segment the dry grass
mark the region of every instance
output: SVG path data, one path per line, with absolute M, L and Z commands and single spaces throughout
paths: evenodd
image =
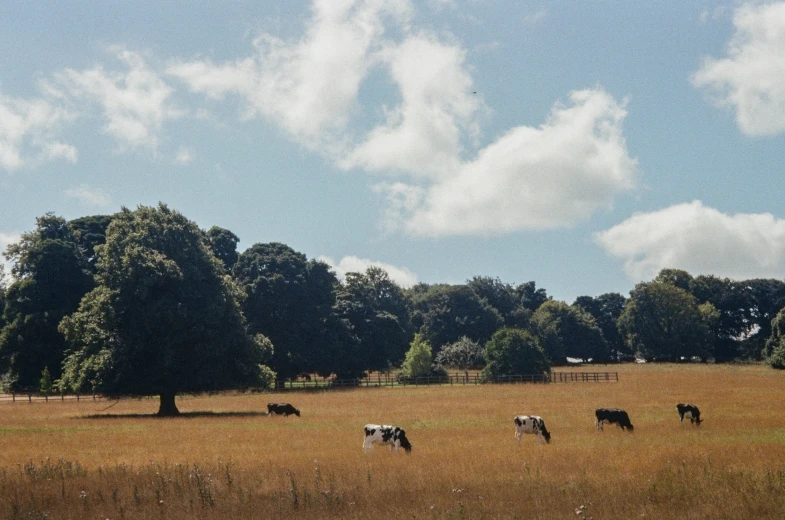
M 328 393 L 184 397 L 177 402 L 182 412 L 209 412 L 171 420 L 139 415 L 156 412 L 157 400 L 126 400 L 91 418 L 110 403 L 89 401 L 0 405 L 0 518 L 160 518 L 177 519 L 318 517 L 323 518 L 785 518 L 785 375 L 759 366 L 631 365 L 619 367 L 620 383 L 592 384 L 366 389 Z M 362 425 L 369 423 L 397 424 L 405 429 L 414 447 L 412 455 L 392 454 L 378 446 L 373 454 L 362 453 Z M 514 440 L 514 414 L 542 414 L 553 436 L 551 445 L 539 445 L 528 435 L 519 446 Z M 636 429 L 632 435 L 608 426 L 603 434 L 595 431 L 592 413 L 597 406 L 626 408 Z M 700 428 L 679 424 L 675 403 L 687 401 L 700 406 L 705 422 Z M 267 401 L 291 401 L 302 410 L 302 418 L 260 416 Z

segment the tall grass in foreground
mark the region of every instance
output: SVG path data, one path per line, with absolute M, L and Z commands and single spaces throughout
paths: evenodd
M 785 414 L 781 413 L 785 386 L 784 376 L 761 366 L 622 366 L 619 384 L 504 385 L 458 388 L 374 389 L 329 393 L 183 398 L 179 404 L 181 411 L 209 411 L 214 413 L 166 420 L 135 415 L 156 412 L 154 400 L 125 400 L 102 413 L 112 417 L 92 417 L 105 403 L 16 404 L 0 407 L 0 518 L 170 518 L 278 518 L 312 516 L 322 518 L 720 518 L 785 518 Z M 414 447 L 412 455 L 395 455 L 378 446 L 373 454 L 362 454 L 362 426 L 369 422 L 396 424 L 404 428 Z M 512 416 L 524 413 L 542 415 L 553 435 L 551 445 L 537 445 L 533 435 L 516 444 Z M 630 434 L 607 427 L 601 434 L 593 426 L 593 410 L 599 406 L 617 406 L 627 409 L 636 431 Z M 303 411 L 301 419 L 258 416 L 267 401 L 291 401 Z M 705 420 L 701 428 L 679 424 L 675 403 L 686 400 L 699 405 Z

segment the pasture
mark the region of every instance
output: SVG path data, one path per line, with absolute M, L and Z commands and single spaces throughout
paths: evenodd
M 304 518 L 675 518 L 785 518 L 785 374 L 760 366 L 664 365 L 620 365 L 618 384 L 521 384 L 455 387 L 381 388 L 323 392 L 178 397 L 182 418 L 156 419 L 157 399 L 122 400 L 107 410 L 108 401 L 0 404 L 0 519 L 79 519 L 162 518 L 171 519 Z M 363 427 L 366 423 L 393 424 L 404 428 L 414 448 L 411 455 L 391 453 L 382 445 L 369 454 L 362 453 Z M 550 445 L 537 444 L 532 434 L 516 443 L 513 416 L 520 414 L 542 415 L 552 436 Z M 607 425 L 601 434 L 594 426 L 594 408 L 605 406 L 626 409 L 636 430 L 631 434 Z M 677 402 L 698 404 L 705 422 L 699 427 L 678 423 Z M 266 417 L 266 402 L 291 402 L 302 411 L 302 417 Z

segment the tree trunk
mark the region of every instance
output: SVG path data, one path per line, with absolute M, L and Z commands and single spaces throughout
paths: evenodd
M 175 402 L 175 398 L 176 394 L 172 391 L 165 391 L 160 394 L 160 405 L 159 410 L 157 414 L 159 416 L 174 416 L 179 415 L 179 411 L 177 407 Z

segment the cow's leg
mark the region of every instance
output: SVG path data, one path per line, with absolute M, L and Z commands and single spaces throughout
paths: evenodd
M 536 433 L 536 440 L 537 444 L 540 444 L 544 442 L 544 439 L 542 435 L 541 431 L 538 430 Z
M 603 421 L 601 420 L 597 420 L 597 431 L 603 431 Z
M 522 432 L 519 430 L 521 429 L 516 429 L 515 436 L 517 440 L 518 444 L 520 444 L 522 435 Z

